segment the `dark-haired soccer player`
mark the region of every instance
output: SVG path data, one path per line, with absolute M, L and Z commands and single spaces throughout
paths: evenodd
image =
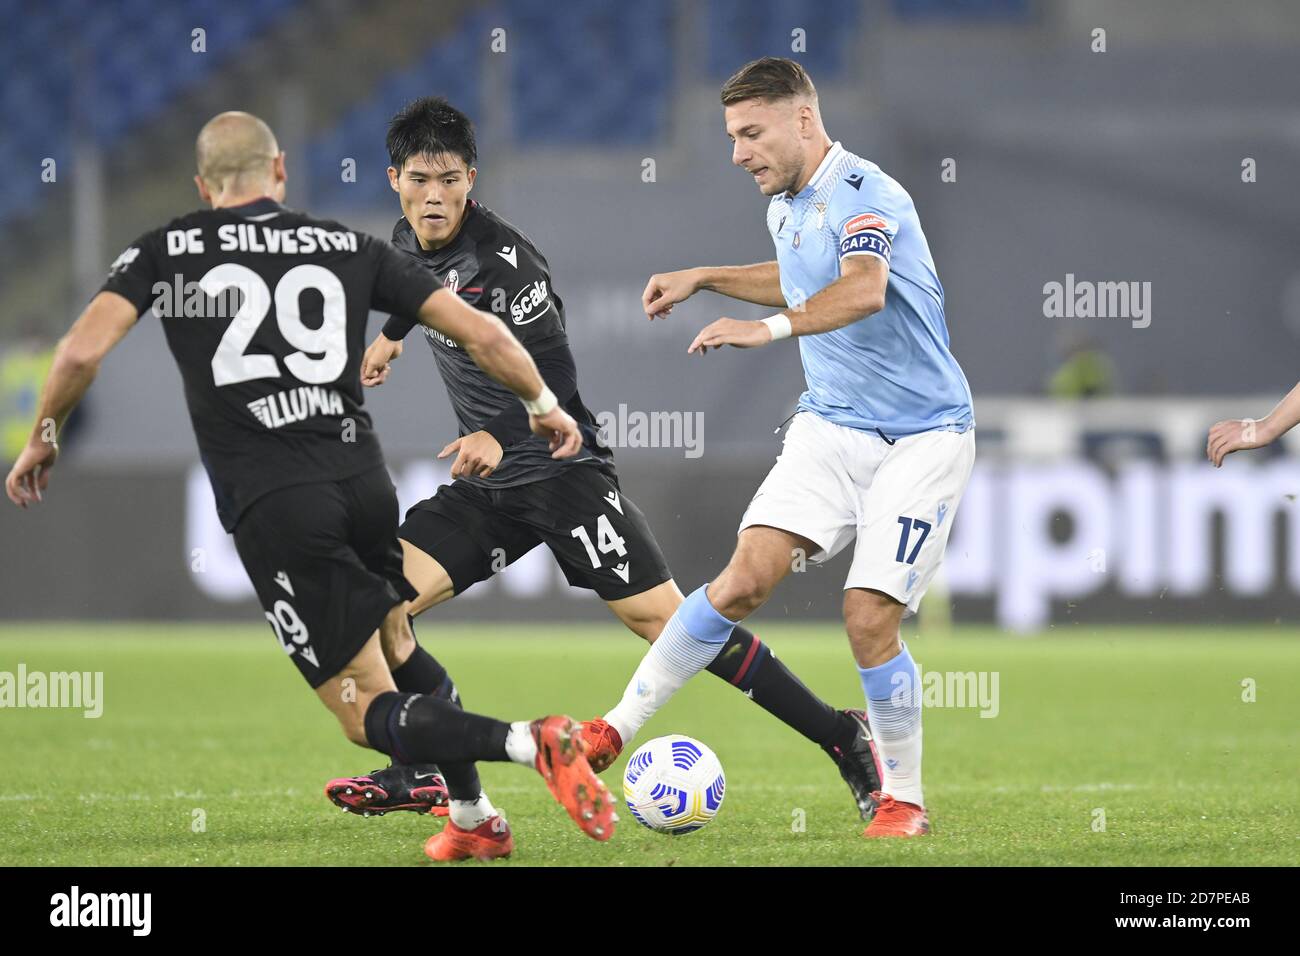
M 593 417 L 580 396 L 562 302 L 553 285 L 546 259 L 528 237 L 485 206 L 467 198 L 477 175 L 474 131 L 468 118 L 439 97 L 413 101 L 393 119 L 387 136 L 390 181 L 404 213 L 394 229 L 393 243 L 468 303 L 495 310 L 531 355 L 563 407 L 576 419 L 585 439 L 581 454 L 557 461 L 533 434 L 509 393 L 485 376 L 455 342 L 431 329 L 425 334 L 458 419 L 460 434 L 438 457 L 453 456 L 452 482 L 410 509 L 400 530 L 406 576 L 420 593 L 409 607 L 414 616 L 485 579 L 542 543 L 552 551 L 570 584 L 594 590 L 630 630 L 653 643 L 683 599 L 641 510 L 622 492 L 610 450 L 600 443 Z M 875 809 L 869 795 L 879 788 L 880 776 L 863 714 L 836 710 L 816 697 L 748 629 L 737 627 L 707 668 L 827 751 L 842 772 L 865 819 Z M 430 789 L 416 789 L 436 768 L 396 765 L 366 776 L 333 780 L 326 789 L 337 803 L 361 813 L 434 807 Z M 639 707 L 622 707 L 584 726 L 593 768 L 605 770 L 663 699 L 658 688 L 646 682 Z M 383 646 L 399 686 L 416 691 L 449 693 L 447 671 L 405 634 L 400 644 Z M 382 384 L 414 323 L 395 315 L 366 352 L 361 379 L 368 386 Z M 442 764 L 453 806 L 479 799 L 481 790 L 473 767 Z
M 352 741 L 403 761 L 510 760 L 535 767 L 584 833 L 608 840 L 615 820 L 610 797 L 583 757 L 578 726 L 564 716 L 511 724 L 466 712 L 450 701 L 397 686 L 381 648 L 411 643 L 405 600 L 416 595 L 402 574 L 395 492 L 363 404 L 359 375 L 367 316 L 373 306 L 417 321 L 452 343 L 517 405 L 548 455 L 572 456 L 582 441 L 576 423 L 558 404 L 525 350 L 495 317 L 469 307 L 401 253 L 367 235 L 284 208 L 285 160 L 269 127 L 248 113 L 222 113 L 205 125 L 197 140 L 198 191 L 210 208 L 190 213 L 142 236 L 115 261 L 106 282 L 58 347 L 31 438 L 6 479 L 6 494 L 21 507 L 41 501 L 58 453 L 55 434 L 92 382 L 99 364 L 146 311 L 157 311 L 183 380 L 186 401 L 223 525 L 233 538 L 278 642 Z M 508 855 L 513 844 L 508 826 L 495 814 L 470 832 L 431 836 L 425 852 L 437 860 Z

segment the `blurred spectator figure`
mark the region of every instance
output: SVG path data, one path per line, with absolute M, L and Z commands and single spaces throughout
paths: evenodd
M 7 466 L 15 460 L 30 436 L 42 384 L 50 369 L 57 342 L 35 319 L 21 324 L 17 338 L 0 346 L 0 455 Z M 61 443 L 69 434 L 78 430 L 83 416 L 78 412 L 71 416 L 58 437 Z
M 1073 335 L 1066 340 L 1064 361 L 1050 377 L 1048 385 L 1048 395 L 1060 399 L 1082 399 L 1102 397 L 1114 394 L 1116 387 L 1116 369 L 1113 361 L 1096 341 L 1081 335 Z

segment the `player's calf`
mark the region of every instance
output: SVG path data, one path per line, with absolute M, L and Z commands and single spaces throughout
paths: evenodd
M 379 634 L 377 631 L 353 658 L 335 675 L 316 688 L 316 693 L 324 705 L 335 715 L 345 736 L 354 743 L 363 747 L 374 746 L 367 735 L 365 716 L 374 700 L 383 694 L 394 691 L 393 678 L 382 652 Z M 400 606 L 394 608 L 389 616 L 400 615 L 404 622 L 405 615 Z
M 854 588 L 845 591 L 845 611 L 866 702 L 866 713 L 881 762 L 882 791 L 903 807 L 923 808 L 924 804 L 921 775 L 923 734 L 919 673 L 906 645 L 899 641 L 897 627 L 904 606 L 877 592 Z M 886 606 L 888 614 L 855 614 L 860 605 Z M 880 622 L 870 630 L 855 627 L 854 622 L 864 620 Z
M 364 775 L 337 778 L 326 783 L 325 793 L 334 804 L 348 811 L 365 816 L 382 815 L 396 810 L 447 816 L 453 798 L 462 803 L 476 803 L 482 796 L 482 788 L 474 764 L 450 764 L 444 769 L 432 763 L 412 766 L 396 765 Z M 391 670 L 398 691 L 426 693 L 464 709 L 455 686 L 445 669 L 419 645 L 414 643 L 405 660 Z

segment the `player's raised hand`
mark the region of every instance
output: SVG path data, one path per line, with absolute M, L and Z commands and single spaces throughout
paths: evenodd
M 465 476 L 488 477 L 499 464 L 503 456 L 503 449 L 495 437 L 486 431 L 481 430 L 459 438 L 445 446 L 437 455 L 437 459 L 443 459 L 455 453 L 457 457 L 453 462 L 450 474 L 453 479 Z
M 391 340 L 380 333 L 364 353 L 361 370 L 361 381 L 364 386 L 373 387 L 384 384 L 391 370 L 391 362 L 401 355 L 403 348 L 403 342 Z
M 642 296 L 643 310 L 651 320 L 657 317 L 666 317 L 671 313 L 673 305 L 686 299 L 699 290 L 697 274 L 696 270 L 683 270 L 674 272 L 651 275 Z
M 696 337 L 688 349 L 688 353 L 698 352 L 703 355 L 710 348 L 718 348 L 724 345 L 729 345 L 740 348 L 751 348 L 765 345 L 772 341 L 772 334 L 767 325 L 758 321 L 746 321 L 723 317 L 705 327 Z
M 557 406 L 543 416 L 530 415 L 529 420 L 530 427 L 533 433 L 548 439 L 553 459 L 574 457 L 581 450 L 583 439 L 576 422 L 562 407 Z
M 56 442 L 28 443 L 21 452 L 5 481 L 5 490 L 11 501 L 23 508 L 42 501 L 42 493 L 48 485 L 50 474 L 58 455 L 58 447 Z
M 1209 433 L 1206 452 L 1209 460 L 1217 467 L 1221 467 L 1223 461 L 1226 456 L 1236 451 L 1261 447 L 1270 443 L 1275 437 L 1271 432 L 1266 420 L 1243 419 L 1221 421 L 1212 426 Z

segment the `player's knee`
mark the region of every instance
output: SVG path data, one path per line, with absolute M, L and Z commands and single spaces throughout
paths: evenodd
M 657 617 L 644 617 L 624 620 L 624 623 L 632 633 L 648 643 L 653 644 L 663 630 L 668 618 Z
M 868 591 L 852 598 L 846 597 L 844 612 L 845 627 L 849 638 L 856 648 L 885 648 L 897 640 L 903 605 L 886 595 Z
M 609 607 L 631 632 L 651 644 L 655 642 L 685 598 L 672 579 L 631 597 L 608 602 Z
M 741 620 L 761 606 L 770 596 L 772 585 L 756 566 L 747 561 L 733 561 L 723 573 L 709 585 L 708 594 L 710 601 L 720 614 L 731 620 Z

